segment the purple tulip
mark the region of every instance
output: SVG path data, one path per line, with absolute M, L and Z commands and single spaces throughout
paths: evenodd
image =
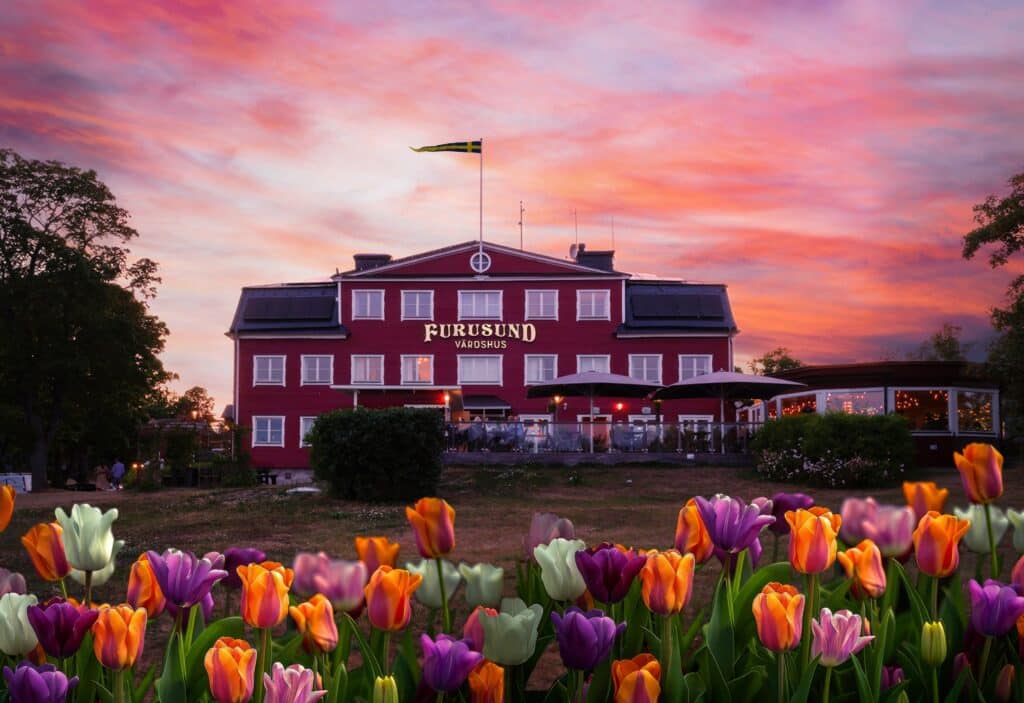
M 239 590 L 242 586 L 241 580 L 237 573 L 237 567 L 255 563 L 261 563 L 266 560 L 266 555 L 263 551 L 256 548 L 242 547 L 229 547 L 224 552 L 224 568 L 228 574 L 221 582 L 225 587 Z
M 775 522 L 773 515 L 764 515 L 756 504 L 745 504 L 740 500 L 726 495 L 717 495 L 709 500 L 699 496 L 694 499 L 702 520 L 715 547 L 715 556 L 724 564 L 730 563 L 733 556 L 750 547 L 755 563 L 760 554 L 760 544 L 758 538 L 763 528 Z
M 897 685 L 905 680 L 905 674 L 902 668 L 897 666 L 883 666 L 881 680 L 881 689 L 883 692 Z
M 855 545 L 866 538 L 863 529 L 863 522 L 868 521 L 873 521 L 878 507 L 877 503 L 873 498 L 869 497 L 865 499 L 855 498 L 848 498 L 843 501 L 840 512 L 841 522 L 839 537 L 848 545 Z
M 48 655 L 59 659 L 64 659 L 76 653 L 80 647 L 84 637 L 98 617 L 98 611 L 75 606 L 61 598 L 55 598 L 40 606 L 30 606 L 27 611 L 27 617 L 38 638 L 40 644 Z
M 646 562 L 646 556 L 628 556 L 608 543 L 602 543 L 596 547 L 576 552 L 575 556 L 576 564 L 590 593 L 596 601 L 607 604 L 616 603 L 624 599 L 628 593 L 637 575 Z
M 844 501 L 841 508 L 842 523 L 839 536 L 847 544 L 854 545 L 868 538 L 877 544 L 883 556 L 901 558 L 908 556 L 912 548 L 912 534 L 917 525 L 912 507 L 880 504 L 870 497 L 866 499 L 849 498 Z
M 451 692 L 459 689 L 466 680 L 469 674 L 483 659 L 483 654 L 472 650 L 465 640 L 456 640 L 450 636 L 442 634 L 434 640 L 424 633 L 420 639 L 424 657 L 422 668 L 422 678 L 433 691 Z
M 990 579 L 986 580 L 983 587 L 972 578 L 969 582 L 969 589 L 971 601 L 971 625 L 977 632 L 988 637 L 998 637 L 1004 635 L 1014 627 L 1017 620 L 1024 612 L 1024 596 L 1019 595 L 1015 588 Z
M 177 617 L 179 610 L 186 610 L 195 605 L 202 605 L 204 616 L 209 617 L 213 604 L 210 590 L 215 583 L 227 576 L 227 571 L 214 568 L 210 561 L 204 558 L 198 558 L 191 552 L 185 552 L 175 549 L 168 549 L 161 555 L 153 551 L 148 551 L 147 555 L 155 577 L 166 599 L 166 609 L 172 616 Z
M 592 610 L 586 613 L 574 606 L 570 606 L 562 617 L 556 612 L 552 612 L 551 617 L 555 627 L 560 655 L 564 664 L 569 668 L 590 671 L 609 657 L 615 638 L 625 630 L 626 623 L 617 624 L 600 610 Z
M 328 555 L 324 552 L 315 553 L 307 552 L 300 552 L 295 555 L 292 568 L 294 573 L 292 588 L 297 594 L 307 597 L 314 595 L 317 591 L 315 577 L 322 572 L 329 560 Z
M 367 566 L 361 561 L 329 560 L 314 577 L 314 584 L 316 592 L 323 594 L 330 600 L 336 611 L 353 613 L 361 609 L 364 601 L 364 589 L 368 581 Z
M 272 674 L 264 673 L 263 677 L 266 694 L 265 703 L 315 703 L 327 694 L 327 690 L 314 690 L 317 676 L 313 671 L 298 664 L 294 664 L 286 668 L 279 662 L 274 662 L 272 669 Z
M 874 639 L 874 636 L 861 636 L 862 618 L 848 610 L 840 610 L 834 613 L 829 608 L 822 608 L 818 620 L 811 620 L 812 636 L 811 658 L 820 656 L 820 665 L 827 667 L 834 667 L 845 662 Z
M 2 671 L 8 687 L 11 703 L 64 703 L 70 690 L 78 683 L 77 675 L 69 681 L 64 673 L 49 664 L 34 666 L 27 661 L 20 663 L 14 671 L 5 666 Z
M 534 552 L 535 547 L 549 544 L 554 538 L 561 538 L 569 540 L 575 539 L 575 529 L 573 523 L 565 518 L 559 518 L 555 513 L 534 513 L 528 535 L 523 540 L 527 560 L 535 561 Z
M 0 597 L 9 593 L 13 593 L 23 595 L 27 593 L 27 585 L 24 576 L 19 573 L 0 568 Z
M 784 535 L 789 533 L 789 526 L 785 518 L 786 512 L 802 509 L 808 509 L 815 504 L 814 498 L 802 493 L 796 493 L 778 492 L 772 498 L 772 514 L 777 520 L 767 528 L 778 535 Z

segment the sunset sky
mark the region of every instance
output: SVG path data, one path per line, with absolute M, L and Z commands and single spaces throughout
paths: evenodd
M 218 412 L 231 397 L 231 343 L 225 336 L 242 285 L 325 279 L 360 251 L 406 255 L 478 236 L 478 160 L 470 155 L 411 153 L 408 146 L 484 138 L 486 240 L 518 247 L 519 200 L 526 204 L 526 249 L 563 257 L 574 239 L 573 210 L 578 212 L 580 240 L 592 248 L 611 248 L 613 218 L 617 269 L 727 285 L 741 332 L 736 341 L 738 363 L 782 345 L 806 362 L 869 361 L 908 351 L 948 321 L 963 326 L 965 339 L 983 342 L 990 334 L 988 314 L 1021 264 L 991 272 L 984 255 L 966 263 L 960 256 L 960 238 L 972 225 L 971 207 L 1024 169 L 1024 11 L 1019 2 L 505 2 L 243 2 L 228 0 L 7 0 L 0 7 L 0 144 L 31 158 L 51 158 L 98 171 L 140 231 L 132 253 L 159 261 L 164 282 L 151 309 L 171 327 L 164 364 L 182 377 L 175 387 L 206 386 L 218 399 Z

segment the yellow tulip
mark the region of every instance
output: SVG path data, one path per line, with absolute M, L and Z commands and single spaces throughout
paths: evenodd
M 455 509 L 444 500 L 439 498 L 421 498 L 414 506 L 406 508 L 406 516 L 413 529 L 416 542 L 420 553 L 424 558 L 433 559 L 447 555 L 455 546 L 455 535 L 454 531 Z
M 757 625 L 758 637 L 764 646 L 774 652 L 782 652 L 794 648 L 799 644 L 802 633 L 802 621 L 805 603 L 805 597 L 793 586 L 770 581 L 754 599 L 751 607 Z
M 411 617 L 411 609 L 410 598 L 422 581 L 422 576 L 402 569 L 396 569 L 382 565 L 371 577 L 364 591 L 367 603 L 367 614 L 371 624 L 378 629 L 389 631 L 399 631 L 407 626 Z
M 16 492 L 13 486 L 3 484 L 0 488 L 0 532 L 3 532 L 7 527 L 12 517 L 14 509 Z
M 990 444 L 978 443 L 970 443 L 964 449 L 963 455 L 954 451 L 954 458 L 956 467 L 960 473 L 963 486 L 968 498 L 972 503 L 981 504 L 991 503 L 1003 494 L 1003 455 Z
M 903 482 L 903 491 L 908 506 L 912 508 L 915 514 L 915 519 L 919 521 L 927 512 L 933 510 L 942 514 L 949 494 L 949 489 L 939 489 L 935 482 Z
M 796 571 L 806 574 L 820 573 L 831 567 L 836 559 L 837 545 L 837 537 L 842 520 L 840 516 L 823 507 L 816 506 L 806 510 L 788 511 L 785 516 L 790 528 L 789 557 L 791 564 Z
M 244 640 L 221 636 L 207 652 L 204 658 L 204 665 L 207 672 L 212 696 L 219 703 L 245 703 L 251 699 L 253 694 L 257 651 Z
M 682 555 L 676 550 L 661 552 L 650 550 L 647 556 L 647 561 L 639 573 L 642 584 L 642 597 L 649 610 L 657 614 L 668 615 L 680 612 L 689 602 L 692 592 L 695 558 L 692 552 Z
M 56 581 L 64 578 L 70 573 L 71 569 L 65 554 L 62 537 L 62 529 L 57 521 L 52 523 L 39 523 L 22 536 L 21 541 L 27 552 L 37 573 L 44 581 Z
M 296 624 L 297 629 L 304 634 L 304 642 L 308 651 L 330 652 L 334 650 L 338 643 L 339 636 L 334 617 L 334 610 L 331 602 L 326 596 L 318 593 L 307 601 L 296 606 L 289 607 L 289 611 Z
M 156 617 L 164 611 L 166 601 L 149 561 L 145 551 L 132 565 L 129 578 L 127 594 L 127 600 L 132 606 L 145 608 L 150 618 Z
M 710 559 L 714 551 L 714 545 L 699 513 L 694 499 L 692 497 L 678 513 L 677 523 L 675 535 L 675 548 L 682 553 L 692 553 L 697 563 L 701 564 Z
M 102 607 L 92 627 L 94 652 L 97 658 L 104 667 L 116 671 L 132 667 L 141 656 L 144 644 L 147 615 L 145 608 L 133 608 L 128 605 Z
M 355 536 L 355 545 L 359 560 L 366 565 L 367 573 L 371 574 L 382 565 L 395 566 L 400 549 L 400 545 L 384 536 Z
M 940 578 L 948 576 L 956 570 L 959 564 L 959 542 L 971 525 L 970 520 L 959 520 L 955 515 L 941 515 L 934 511 L 929 511 L 921 520 L 913 534 L 915 557 L 920 571 L 929 575 Z
M 844 569 L 848 578 L 852 579 L 853 583 L 851 589 L 854 595 L 859 598 L 869 597 L 878 598 L 886 591 L 886 575 L 879 547 L 872 540 L 864 539 L 856 546 L 839 553 L 837 557 Z
M 612 666 L 612 673 L 614 688 L 614 703 L 653 703 L 657 701 L 660 695 L 660 686 L 661 666 L 651 653 L 642 653 L 630 659 L 615 661 Z
M 269 628 L 275 626 L 284 620 L 288 613 L 289 601 L 288 595 L 294 576 L 292 569 L 285 567 L 279 563 L 267 561 L 260 564 L 250 564 L 237 567 L 237 573 L 242 582 L 242 619 L 251 626 L 259 628 Z
M 468 681 L 471 694 L 471 703 L 504 703 L 504 668 L 490 661 L 484 661 L 472 670 L 468 676 Z

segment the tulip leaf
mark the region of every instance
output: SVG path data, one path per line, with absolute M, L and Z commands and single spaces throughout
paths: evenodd
M 101 684 L 97 684 L 96 691 L 97 699 L 103 701 L 103 703 L 113 703 L 114 698 L 112 692 L 110 691 Z
M 685 698 L 685 703 L 698 703 L 703 699 L 706 690 L 704 683 L 697 672 L 689 672 L 683 678 Z
M 820 657 L 816 657 L 805 669 L 801 677 L 797 687 L 790 700 L 790 703 L 807 703 L 811 688 L 818 665 L 817 663 Z
M 73 690 L 76 703 L 94 703 L 96 698 L 96 683 L 101 674 L 101 668 L 99 662 L 94 654 L 93 637 L 92 633 L 87 633 L 83 639 L 80 647 L 75 656 L 75 670 L 79 677 L 79 683 Z
M 750 701 L 759 693 L 767 677 L 767 672 L 764 666 L 758 666 L 747 669 L 744 674 L 729 681 L 728 685 L 729 695 L 728 700 L 733 701 Z
M 852 656 L 851 659 L 855 673 L 858 696 L 858 700 L 862 703 L 873 702 L 877 702 L 878 688 L 871 685 L 866 674 L 864 669 L 860 663 L 857 656 Z
M 195 637 L 191 646 L 186 653 L 187 673 L 187 682 L 182 682 L 191 692 L 204 691 L 208 689 L 208 679 L 204 664 L 204 659 L 208 650 L 213 647 L 215 641 L 221 637 L 230 637 L 238 639 L 244 637 L 244 626 L 240 616 L 232 616 L 220 619 L 213 622 Z M 169 670 L 166 658 L 163 671 L 165 677 Z M 177 651 L 177 647 L 168 644 L 168 658 L 171 650 Z M 161 700 L 175 700 L 162 697 Z
M 338 701 L 344 701 L 348 682 L 348 676 L 347 669 L 344 663 L 339 662 L 336 666 L 328 687 L 327 699 L 329 703 L 338 703 Z
M 944 703 L 958 703 L 960 696 L 960 692 L 969 680 L 973 680 L 973 678 L 970 667 L 965 667 L 960 673 L 951 689 L 944 700 Z
M 133 703 L 142 703 L 145 699 L 150 689 L 154 684 L 156 676 L 156 665 L 155 663 L 150 666 L 141 679 L 138 685 L 132 687 L 132 699 Z
M 589 684 L 588 694 L 586 699 L 587 703 L 603 703 L 608 699 L 611 683 L 611 659 L 607 657 L 594 671 Z
M 156 688 L 158 700 L 164 703 L 188 700 L 186 682 L 182 674 L 182 660 L 177 640 L 180 635 L 173 633 L 166 648 L 162 674 L 156 683 Z M 206 668 L 200 667 L 204 674 Z
M 917 590 L 910 582 L 902 565 L 895 561 L 895 570 L 908 596 L 918 629 L 926 622 L 930 620 L 929 611 L 923 599 Z
M 345 613 L 344 616 L 347 620 L 362 656 L 364 661 L 369 669 L 371 682 L 381 675 L 381 668 L 372 648 L 368 645 L 357 624 L 349 614 Z
M 735 624 L 730 618 L 730 610 L 732 606 L 728 601 L 729 595 L 726 582 L 723 578 L 719 583 L 714 598 L 710 620 L 704 629 L 705 641 L 711 657 L 715 662 L 722 677 L 726 681 L 732 678 L 734 670 L 735 656 L 734 630 Z M 747 613 L 751 612 L 748 605 Z

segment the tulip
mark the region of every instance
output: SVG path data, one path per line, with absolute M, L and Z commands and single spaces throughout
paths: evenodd
M 237 567 L 257 563 L 263 563 L 266 559 L 266 555 L 261 549 L 244 547 L 229 547 L 224 552 L 224 563 L 222 568 L 229 574 L 220 581 L 223 586 L 233 589 L 240 589 L 242 584 L 237 572 Z
M 614 687 L 614 703 L 655 703 L 658 699 L 661 691 L 660 686 L 661 666 L 651 653 L 642 653 L 630 659 L 615 661 L 612 666 L 612 675 Z
M 845 499 L 842 504 L 840 510 L 841 521 L 840 538 L 848 544 L 854 544 L 867 537 L 863 529 L 863 523 L 874 519 L 878 506 L 874 498 L 869 497 L 865 499 L 851 497 Z
M 272 669 L 272 674 L 264 674 L 263 680 L 266 693 L 265 703 L 315 703 L 327 694 L 327 690 L 313 690 L 317 682 L 315 672 L 298 664 L 294 664 L 286 668 L 279 662 L 274 662 Z
M 467 643 L 444 634 L 438 635 L 436 642 L 424 633 L 419 640 L 424 654 L 422 666 L 422 679 L 432 690 L 440 692 L 451 692 L 459 689 L 466 680 L 469 674 L 483 659 L 483 655 L 471 649 Z
M 123 541 L 119 540 L 115 543 L 110 560 L 101 570 L 88 572 L 74 568 L 72 568 L 69 575 L 71 579 L 80 585 L 87 585 L 87 573 L 91 575 L 91 587 L 97 587 L 102 586 L 108 582 L 114 573 L 116 566 L 116 558 L 123 546 Z
M 625 629 L 626 623 L 616 624 L 612 618 L 605 616 L 601 610 L 592 610 L 586 613 L 574 606 L 570 606 L 562 617 L 558 612 L 551 612 L 551 618 L 554 623 L 561 659 L 568 668 L 586 671 L 592 670 L 608 658 L 615 640 Z
M 153 618 L 164 612 L 166 600 L 157 581 L 147 554 L 143 553 L 131 567 L 127 593 L 127 602 L 134 607 L 141 607 L 146 609 L 149 618 Z
M 288 613 L 289 600 L 288 595 L 294 576 L 293 571 L 276 562 L 267 561 L 260 564 L 251 564 L 237 567 L 237 572 L 242 582 L 242 614 L 244 621 L 252 627 L 263 628 L 274 627 L 284 620 Z
M 1024 511 L 1018 511 L 1011 508 L 1006 511 L 1006 515 L 1009 522 L 1014 527 L 1013 540 L 1013 545 L 1016 552 L 1020 553 L 1024 553 Z
M 789 561 L 796 571 L 806 574 L 818 574 L 831 567 L 835 561 L 837 550 L 837 536 L 842 521 L 841 517 L 822 507 L 813 507 L 808 510 L 800 510 L 787 513 L 786 518 L 792 530 L 789 545 Z
M 494 609 L 483 606 L 477 606 L 471 613 L 464 624 L 462 632 L 463 638 L 474 651 L 483 652 L 484 634 L 483 626 L 480 621 L 480 616 L 483 614 L 491 616 L 497 616 L 498 612 Z
M 970 527 L 963 537 L 963 543 L 968 549 L 977 554 L 988 554 L 991 550 L 991 544 L 989 540 L 988 530 L 985 519 L 986 507 L 990 512 L 993 541 L 997 546 L 1007 531 L 1010 523 L 1006 514 L 996 506 L 988 506 L 973 504 L 965 510 L 955 506 L 953 511 L 957 518 L 970 523 Z
M 74 504 L 69 517 L 60 506 L 55 511 L 56 518 L 63 530 L 62 536 L 67 560 L 72 568 L 85 572 L 99 572 L 109 565 L 125 542 L 121 540 L 114 540 L 111 527 L 118 516 L 117 508 L 104 512 L 87 504 Z
M 21 594 L 25 594 L 27 590 L 27 586 L 23 575 L 0 567 L 0 598 L 8 593 Z
M 929 511 L 943 512 L 949 493 L 948 489 L 939 489 L 935 482 L 903 482 L 903 490 L 907 504 L 915 513 L 915 523 Z
M 834 613 L 827 608 L 822 608 L 818 620 L 811 620 L 813 638 L 812 645 L 812 658 L 820 656 L 820 665 L 830 668 L 837 666 L 845 662 L 853 655 L 857 653 L 873 640 L 873 636 L 861 636 L 862 622 L 861 617 L 845 609 Z
M 28 608 L 27 617 L 38 638 L 39 643 L 47 655 L 60 659 L 64 659 L 76 653 L 80 647 L 84 637 L 98 617 L 98 611 L 75 606 L 61 598 L 56 598 L 41 606 L 33 605 Z
M 941 666 L 947 655 L 947 641 L 944 626 L 941 620 L 930 622 L 925 622 L 922 627 L 920 652 L 922 660 L 926 665 L 935 668 Z
M 883 666 L 882 671 L 880 690 L 883 692 L 903 682 L 906 679 L 904 670 L 898 666 Z
M 971 443 L 965 447 L 963 454 L 954 452 L 954 458 L 957 469 L 960 473 L 963 486 L 969 500 L 976 504 L 987 504 L 999 498 L 1003 492 L 1003 457 L 991 444 Z
M 62 537 L 62 529 L 57 522 L 51 523 L 39 523 L 32 528 L 22 537 L 21 541 L 29 556 L 38 575 L 45 581 L 57 581 L 63 579 L 70 573 L 71 569 L 66 557 Z
M 573 601 L 586 591 L 586 585 L 576 564 L 575 553 L 585 548 L 585 543 L 581 540 L 570 540 L 555 538 L 546 545 L 540 545 L 535 548 L 534 555 L 541 568 L 541 580 L 550 598 L 559 601 Z
M 385 536 L 355 536 L 355 546 L 358 557 L 366 566 L 367 573 L 371 574 L 382 565 L 395 566 L 400 549 L 400 544 L 392 542 Z
M 971 614 L 970 621 L 976 632 L 989 637 L 999 637 L 1009 632 L 1014 626 L 1017 619 L 1024 614 L 1024 596 L 1019 595 L 1014 587 L 1005 585 L 993 580 L 986 580 L 983 586 L 972 578 L 968 585 L 971 602 Z
M 468 679 L 471 695 L 470 703 L 504 703 L 504 669 L 493 662 L 485 661 L 470 672 Z
M 866 539 L 857 545 L 837 554 L 838 559 L 848 576 L 853 582 L 851 589 L 856 598 L 878 598 L 886 591 L 886 575 L 882 560 L 882 554 L 878 547 L 870 540 Z
M 795 493 L 779 492 L 771 497 L 772 509 L 771 513 L 777 520 L 768 526 L 768 529 L 778 535 L 788 534 L 789 526 L 785 519 L 786 512 L 812 508 L 815 502 L 811 496 L 801 493 Z
M 852 545 L 868 538 L 878 546 L 883 556 L 902 558 L 908 555 L 912 546 L 912 533 L 917 524 L 912 509 L 905 506 L 879 505 L 870 497 L 865 500 L 855 499 L 848 499 L 844 501 L 841 512 L 842 521 L 839 536 L 846 543 Z
M 1007 703 L 1010 701 L 1016 674 L 1016 667 L 1012 664 L 1005 664 L 1002 668 L 997 676 L 994 697 L 997 703 Z
M 314 578 L 329 561 L 328 555 L 323 551 L 316 554 L 308 552 L 299 552 L 294 559 L 292 569 L 294 574 L 293 589 L 296 593 L 302 596 L 311 596 L 317 592 Z
M 805 604 L 805 598 L 795 587 L 771 581 L 753 598 L 752 609 L 757 626 L 758 637 L 766 648 L 777 653 L 795 648 L 800 643 L 802 632 L 802 621 Z
M 463 562 L 458 565 L 459 572 L 466 582 L 465 600 L 470 607 L 475 607 L 480 605 L 493 607 L 499 605 L 502 598 L 504 569 L 485 563 L 479 563 L 473 566 Z
M 11 520 L 14 509 L 16 492 L 13 486 L 3 484 L 0 488 L 0 532 L 5 531 Z
M 314 585 L 317 592 L 322 594 L 328 598 L 336 611 L 358 614 L 362 608 L 364 600 L 363 592 L 368 580 L 368 573 L 366 565 L 361 561 L 339 560 L 332 559 L 328 561 L 314 577 Z
M 119 671 L 132 667 L 141 656 L 143 650 L 147 620 L 147 614 L 144 608 L 135 609 L 127 605 L 101 607 L 92 628 L 94 652 L 97 658 L 103 666 L 114 671 Z
M 545 513 L 534 513 L 528 534 L 523 538 L 523 542 L 527 560 L 534 560 L 536 547 L 549 544 L 554 539 L 559 538 L 570 540 L 575 540 L 575 531 L 573 523 L 569 519 L 559 517 L 553 513 L 543 512 Z
M 334 616 L 334 612 L 331 601 L 323 594 L 318 593 L 307 601 L 289 608 L 289 612 L 296 624 L 297 630 L 303 634 L 305 643 L 309 652 L 330 652 L 334 650 L 338 643 L 339 636 Z
M 691 497 L 678 513 L 674 544 L 676 549 L 682 553 L 692 553 L 699 564 L 706 562 L 714 554 L 714 545 L 697 508 L 695 500 Z
M 422 576 L 408 571 L 381 565 L 372 575 L 365 589 L 368 617 L 372 625 L 379 629 L 392 632 L 404 629 L 408 624 L 411 617 L 410 597 L 422 583 Z
M 204 659 L 204 665 L 207 672 L 212 696 L 217 703 L 247 703 L 253 696 L 257 651 L 244 640 L 221 636 L 206 653 Z
M 35 666 L 26 661 L 21 663 L 13 671 L 8 667 L 3 667 L 3 675 L 7 682 L 9 700 L 13 703 L 24 701 L 28 703 L 66 703 L 70 690 L 80 681 L 76 675 L 70 679 L 53 665 L 47 664 Z
M 1011 583 L 1017 588 L 1020 593 L 1024 594 L 1024 554 L 1018 560 L 1012 570 L 1011 575 Z
M 399 703 L 397 684 L 393 676 L 384 676 L 375 678 L 374 688 L 372 695 L 372 703 Z
M 692 553 L 682 554 L 675 550 L 660 552 L 653 550 L 648 553 L 646 561 L 639 574 L 642 584 L 642 597 L 649 610 L 660 615 L 670 615 L 680 612 L 688 603 L 692 594 L 693 578 L 695 567 L 695 559 Z
M 717 495 L 709 500 L 697 495 L 694 500 L 702 520 L 715 547 L 715 556 L 725 565 L 731 564 L 733 557 L 749 547 L 755 563 L 760 552 L 760 543 L 758 538 L 763 528 L 775 522 L 775 517 L 763 514 L 757 504 L 746 504 L 735 498 L 723 495 Z
M 479 614 L 479 619 L 484 631 L 483 655 L 489 660 L 503 666 L 512 666 L 524 663 L 534 654 L 540 621 L 544 609 L 539 603 L 527 606 L 520 598 L 503 599 L 500 612 L 494 616 L 484 611 Z
M 36 605 L 38 601 L 35 595 L 24 595 L 13 593 L 7 593 L 0 600 L 0 651 L 15 657 L 22 657 L 35 649 L 38 643 L 38 638 L 28 618 L 28 609 Z
M 164 597 L 167 611 L 173 616 L 178 617 L 179 611 L 186 616 L 190 608 L 203 602 L 210 593 L 212 586 L 227 575 L 226 571 L 214 568 L 213 563 L 206 557 L 198 558 L 191 552 L 185 552 L 175 549 L 168 549 L 162 555 L 150 550 L 146 554 L 150 567 Z
M 442 589 L 438 577 L 438 569 L 434 561 L 424 559 L 414 563 L 406 563 L 406 568 L 410 573 L 422 576 L 422 581 L 415 593 L 416 599 L 422 604 L 434 609 L 440 609 L 442 605 Z M 446 600 L 450 600 L 461 581 L 462 577 L 455 565 L 447 560 L 441 560 L 444 579 L 444 586 L 443 590 Z
M 920 571 L 936 578 L 942 578 L 951 574 L 957 569 L 959 562 L 959 554 L 958 545 L 960 540 L 970 527 L 970 522 L 958 519 L 952 515 L 942 515 L 930 510 L 921 520 L 913 535 L 915 557 Z
M 455 509 L 444 500 L 437 498 L 421 498 L 415 505 L 406 508 L 406 516 L 413 530 L 419 553 L 426 559 L 435 559 L 445 556 L 455 548 L 455 535 L 454 531 Z
M 595 600 L 607 604 L 619 603 L 626 597 L 636 577 L 647 560 L 646 556 L 628 556 L 606 542 L 596 548 L 579 551 L 575 553 L 576 564 L 589 592 Z

